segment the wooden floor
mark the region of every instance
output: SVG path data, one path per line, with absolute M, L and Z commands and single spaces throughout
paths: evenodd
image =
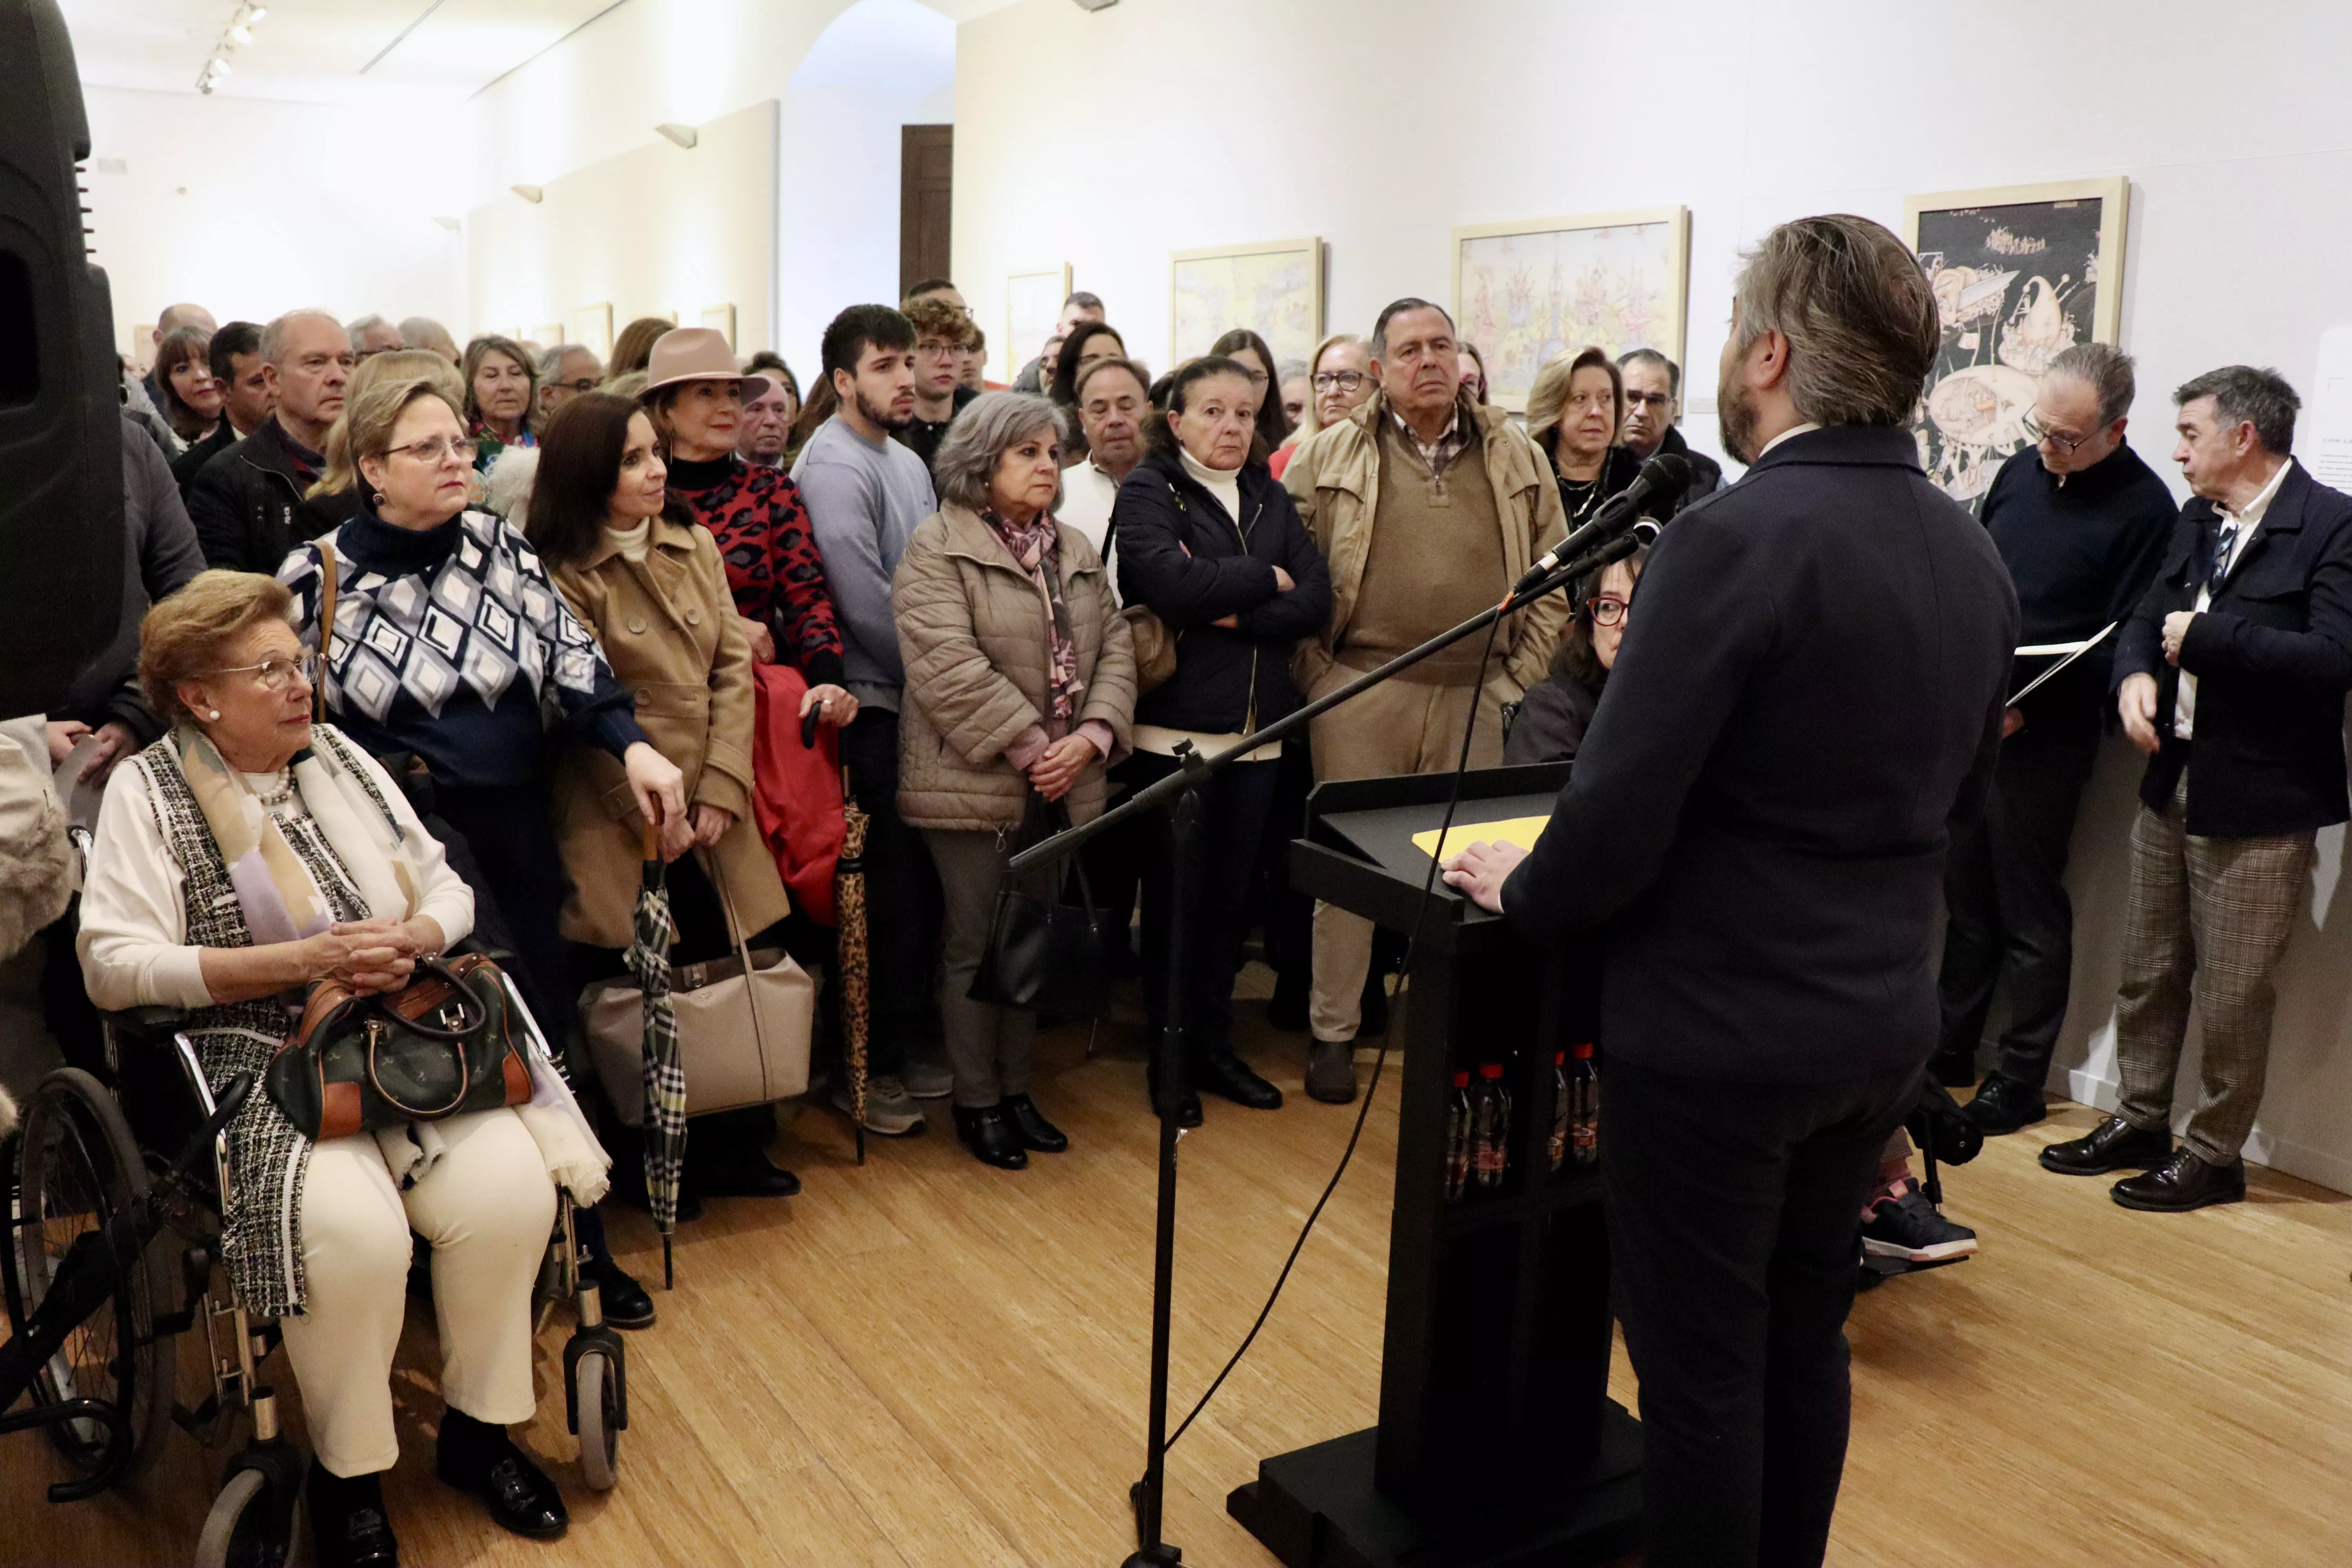
M 1073 1134 L 1074 1150 L 1015 1175 L 982 1168 L 943 1134 L 881 1142 L 860 1170 L 840 1120 L 814 1109 L 791 1118 L 775 1151 L 807 1184 L 796 1200 L 722 1203 L 680 1235 L 678 1290 L 658 1297 L 660 1326 L 629 1338 L 631 1411 L 616 1491 L 586 1492 L 562 1421 L 560 1319 L 541 1341 L 541 1416 L 526 1439 L 564 1482 L 574 1521 L 565 1542 L 541 1546 L 503 1535 L 429 1475 L 436 1361 L 427 1315 L 414 1313 L 395 1373 L 404 1457 L 385 1489 L 406 1561 L 418 1564 L 1074 1565 L 1116 1563 L 1132 1545 L 1126 1492 L 1141 1468 L 1155 1145 L 1130 1031 L 1106 1026 L 1101 1056 L 1087 1061 L 1083 1029 L 1043 1039 L 1038 1100 Z M 1887 1284 L 1853 1311 L 1855 1423 L 1832 1563 L 2315 1564 L 2351 1562 L 2352 1209 L 2342 1196 L 2258 1170 L 2248 1204 L 2178 1218 L 2132 1214 L 2108 1201 L 2105 1183 L 2046 1175 L 2032 1155 L 2095 1118 L 2072 1105 L 1950 1175 L 1947 1209 L 1984 1236 L 1975 1261 Z M 1171 1458 L 1168 1532 L 1190 1563 L 1235 1568 L 1273 1562 L 1223 1510 L 1261 1458 L 1370 1425 L 1374 1417 L 1394 1120 L 1387 1084 L 1356 1160 L 1257 1348 Z M 1304 1098 L 1297 1038 L 1263 1034 L 1250 1055 L 1292 1098 L 1280 1113 L 1255 1114 L 1212 1100 L 1207 1128 L 1185 1140 L 1173 1388 L 1186 1408 L 1248 1325 L 1355 1114 Z M 49 1451 L 37 1435 L 0 1438 L 0 1562 L 110 1565 L 184 1561 L 223 1458 L 172 1433 L 157 1471 L 137 1489 L 68 1507 L 46 1504 Z M 627 1266 L 657 1279 L 658 1247 L 632 1212 L 614 1227 Z M 1615 1393 L 1634 1398 L 1621 1351 Z

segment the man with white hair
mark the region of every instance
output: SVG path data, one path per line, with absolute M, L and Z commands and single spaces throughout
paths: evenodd
M 354 362 L 351 341 L 340 321 L 322 310 L 300 310 L 278 318 L 263 330 L 259 349 L 265 380 L 275 400 L 274 415 L 247 437 L 209 461 L 188 486 L 186 502 L 207 566 L 273 574 L 293 546 L 338 526 L 358 509 L 357 492 L 308 500 L 304 494 L 323 470 L 327 432 L 343 410 L 345 390 Z
M 346 329 L 352 342 L 355 360 L 362 361 L 377 353 L 400 349 L 403 345 L 398 327 L 379 313 L 368 313 L 350 322 Z
M 562 343 L 542 350 L 539 363 L 540 384 L 534 428 L 542 430 L 555 411 L 579 395 L 596 390 L 604 378 L 603 364 L 593 352 L 577 343 Z

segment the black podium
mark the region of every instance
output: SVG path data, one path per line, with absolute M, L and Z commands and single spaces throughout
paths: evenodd
M 1379 1426 L 1262 1461 L 1258 1479 L 1231 1493 L 1227 1510 L 1290 1568 L 1414 1564 L 1414 1568 L 1512 1568 L 1604 1562 L 1637 1544 L 1640 1426 L 1606 1394 L 1612 1345 L 1607 1255 L 1597 1173 L 1548 1167 L 1554 1052 L 1592 1037 L 1597 965 L 1589 952 L 1539 951 L 1439 882 L 1415 946 L 1402 1024 L 1402 1089 Z M 1325 784 L 1311 797 L 1308 837 L 1292 845 L 1293 887 L 1393 929 L 1411 929 L 1430 863 L 1412 835 L 1439 827 L 1454 780 L 1443 774 Z M 1452 1073 L 1500 1062 L 1514 1101 L 1509 1160 L 1502 1185 L 1445 1199 L 1444 1151 Z M 1472 773 L 1463 784 L 1456 826 L 1547 815 L 1570 770 L 1565 763 Z

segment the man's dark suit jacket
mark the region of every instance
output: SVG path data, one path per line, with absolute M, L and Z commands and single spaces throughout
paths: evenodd
M 274 416 L 256 427 L 252 434 L 209 459 L 184 489 L 185 503 L 208 567 L 275 574 L 292 548 L 326 533 L 358 513 L 357 491 L 305 500 L 305 481 L 283 427 Z
M 2221 514 L 2215 502 L 2198 497 L 2185 505 L 2157 576 L 2121 634 L 2114 668 L 2116 688 L 2131 674 L 2147 673 L 2158 681 L 2156 727 L 2164 742 L 2144 773 L 2140 797 L 2151 809 L 2164 809 L 2188 767 L 2187 832 L 2206 837 L 2291 834 L 2347 820 L 2344 695 L 2352 689 L 2352 498 L 2319 483 L 2293 459 L 2253 536 L 2240 545 L 2230 573 L 2184 637 L 2178 669 L 2164 659 L 2160 632 L 2167 614 L 2191 608 L 2209 572 Z M 2183 668 L 2198 678 L 2192 743 L 2184 745 L 2171 735 L 2179 674 Z
M 1623 646 L 1548 829 L 1503 889 L 1506 912 L 1529 939 L 1551 943 L 1595 924 L 1603 928 L 1602 1044 L 1611 1056 L 1686 1076 L 1748 1081 L 1822 1082 L 1916 1067 L 1934 1052 L 1939 1033 L 1933 951 L 1949 818 L 1974 812 L 1990 776 L 2020 615 L 2008 574 L 1980 525 L 1926 479 L 1906 430 L 1841 426 L 1788 437 L 1732 487 L 1696 504 L 1665 528 L 1640 581 Z

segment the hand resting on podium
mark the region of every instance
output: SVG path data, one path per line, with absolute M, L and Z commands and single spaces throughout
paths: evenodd
M 1452 858 L 1440 863 L 1446 884 L 1467 894 L 1479 907 L 1499 914 L 1502 910 L 1502 889 L 1511 873 L 1528 855 L 1528 849 L 1511 842 L 1493 843 L 1475 842 Z

